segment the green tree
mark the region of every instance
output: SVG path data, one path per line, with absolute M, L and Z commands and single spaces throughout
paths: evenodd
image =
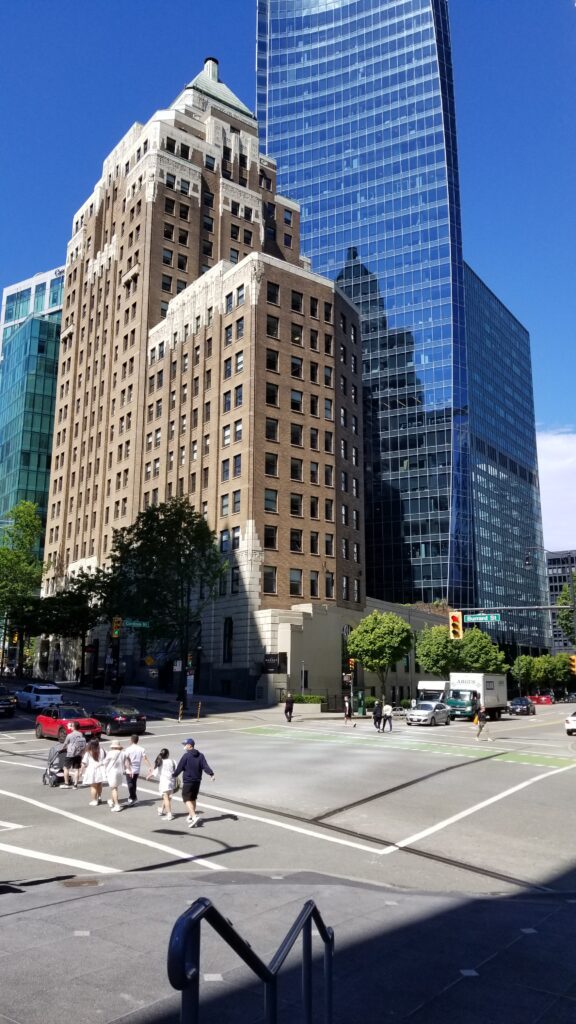
M 529 692 L 533 674 L 533 665 L 534 659 L 526 655 L 520 655 L 515 660 L 511 669 L 511 674 L 518 684 L 519 693 L 522 697 L 522 691 Z
M 214 598 L 225 564 L 215 544 L 215 538 L 204 518 L 193 510 L 186 498 L 176 498 L 164 503 L 149 507 L 140 513 L 132 525 L 115 533 L 108 565 L 92 575 L 92 584 L 97 606 L 108 620 L 117 615 L 123 618 L 131 617 L 149 622 L 148 637 L 171 642 L 176 648 L 181 664 L 179 697 L 185 700 L 187 663 L 192 648 L 197 646 L 202 609 Z
M 571 683 L 573 678 L 570 667 L 570 655 L 567 653 L 560 653 L 554 656 L 554 682 L 560 686 L 568 687 Z
M 533 665 L 532 682 L 536 687 L 550 687 L 554 685 L 556 671 L 555 660 L 552 655 L 546 654 L 533 659 L 534 663 Z
M 29 621 L 30 609 L 37 599 L 44 570 L 43 564 L 38 554 L 42 526 L 37 507 L 33 502 L 21 501 L 11 511 L 6 518 L 0 541 L 0 614 L 8 625 L 18 633 L 18 649 L 17 674 L 22 675 L 25 642 L 29 632 Z
M 460 667 L 459 653 L 461 641 L 450 639 L 448 626 L 427 626 L 416 636 L 416 658 L 423 671 L 435 675 L 447 680 L 450 672 L 455 671 Z
M 86 637 L 90 629 L 103 619 L 104 614 L 94 576 L 89 573 L 82 572 L 71 578 L 66 588 L 39 602 L 35 632 L 50 634 L 60 637 L 80 639 L 81 644 L 81 682 L 84 678 Z
M 505 655 L 492 641 L 489 636 L 478 628 L 466 629 L 460 644 L 459 656 L 460 662 L 460 670 L 467 672 L 481 672 L 504 673 L 509 669 L 505 662 Z
M 360 661 L 365 669 L 377 675 L 384 690 L 389 669 L 394 667 L 398 661 L 410 652 L 413 642 L 413 635 L 409 624 L 401 617 L 393 613 L 383 613 L 376 610 L 362 620 L 350 634 L 347 641 L 349 656 Z
M 557 599 L 557 605 L 560 609 L 556 615 L 556 621 L 566 639 L 573 645 L 576 643 L 576 612 L 572 607 L 572 596 L 568 584 L 565 583 Z M 576 576 L 573 572 L 572 580 L 573 580 L 572 586 L 576 588 Z

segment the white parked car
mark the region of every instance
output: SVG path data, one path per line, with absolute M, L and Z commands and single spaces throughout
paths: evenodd
M 565 728 L 567 735 L 572 736 L 576 731 L 576 710 L 570 716 L 565 719 Z
M 413 725 L 427 725 L 431 726 L 440 725 L 450 725 L 450 709 L 443 702 L 421 701 L 416 704 L 416 707 L 408 710 L 406 714 L 406 724 L 410 726 Z
M 15 695 L 19 706 L 29 711 L 33 711 L 62 703 L 63 696 L 61 691 L 56 685 L 48 683 L 30 683 L 25 685 L 23 689 L 16 691 Z

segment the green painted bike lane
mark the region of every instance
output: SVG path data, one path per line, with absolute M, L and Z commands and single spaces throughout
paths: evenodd
M 314 731 L 309 729 L 290 729 L 280 726 L 254 726 L 241 730 L 244 734 L 264 737 L 271 737 L 308 743 L 347 744 L 361 743 L 372 748 L 406 751 L 450 757 L 498 762 L 540 767 L 560 768 L 576 763 L 576 758 L 559 755 L 548 755 L 510 750 L 500 747 L 496 741 L 489 744 L 486 740 L 480 744 L 453 744 L 440 741 L 413 739 L 392 734 L 380 735 L 364 735 L 349 729 L 342 733 Z

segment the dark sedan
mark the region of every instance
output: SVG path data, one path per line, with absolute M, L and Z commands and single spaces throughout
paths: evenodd
M 145 715 L 135 708 L 121 705 L 106 705 L 93 710 L 94 716 L 99 720 L 106 735 L 131 734 L 145 735 L 147 721 Z
M 4 686 L 0 684 L 0 714 L 3 714 L 7 717 L 13 717 L 16 709 L 17 703 L 15 696 Z
M 534 703 L 526 697 L 518 697 L 509 702 L 509 710 L 511 714 L 520 715 L 533 715 L 537 712 Z

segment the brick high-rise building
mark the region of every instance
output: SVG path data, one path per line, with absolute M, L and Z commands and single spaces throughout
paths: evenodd
M 115 529 L 130 524 L 144 506 L 181 494 L 206 516 L 231 569 L 206 619 L 202 637 L 204 671 L 222 691 L 252 694 L 267 654 L 282 652 L 282 625 L 293 621 L 295 604 L 327 615 L 331 606 L 358 613 L 364 605 L 359 323 L 355 308 L 335 284 L 310 272 L 308 261 L 300 257 L 298 205 L 276 194 L 275 161 L 259 155 L 255 116 L 219 81 L 217 61 L 211 59 L 168 109 L 157 112 L 146 125 L 135 124 L 105 160 L 102 176 L 76 217 L 67 259 L 50 497 L 47 593 L 68 573 L 105 562 Z

